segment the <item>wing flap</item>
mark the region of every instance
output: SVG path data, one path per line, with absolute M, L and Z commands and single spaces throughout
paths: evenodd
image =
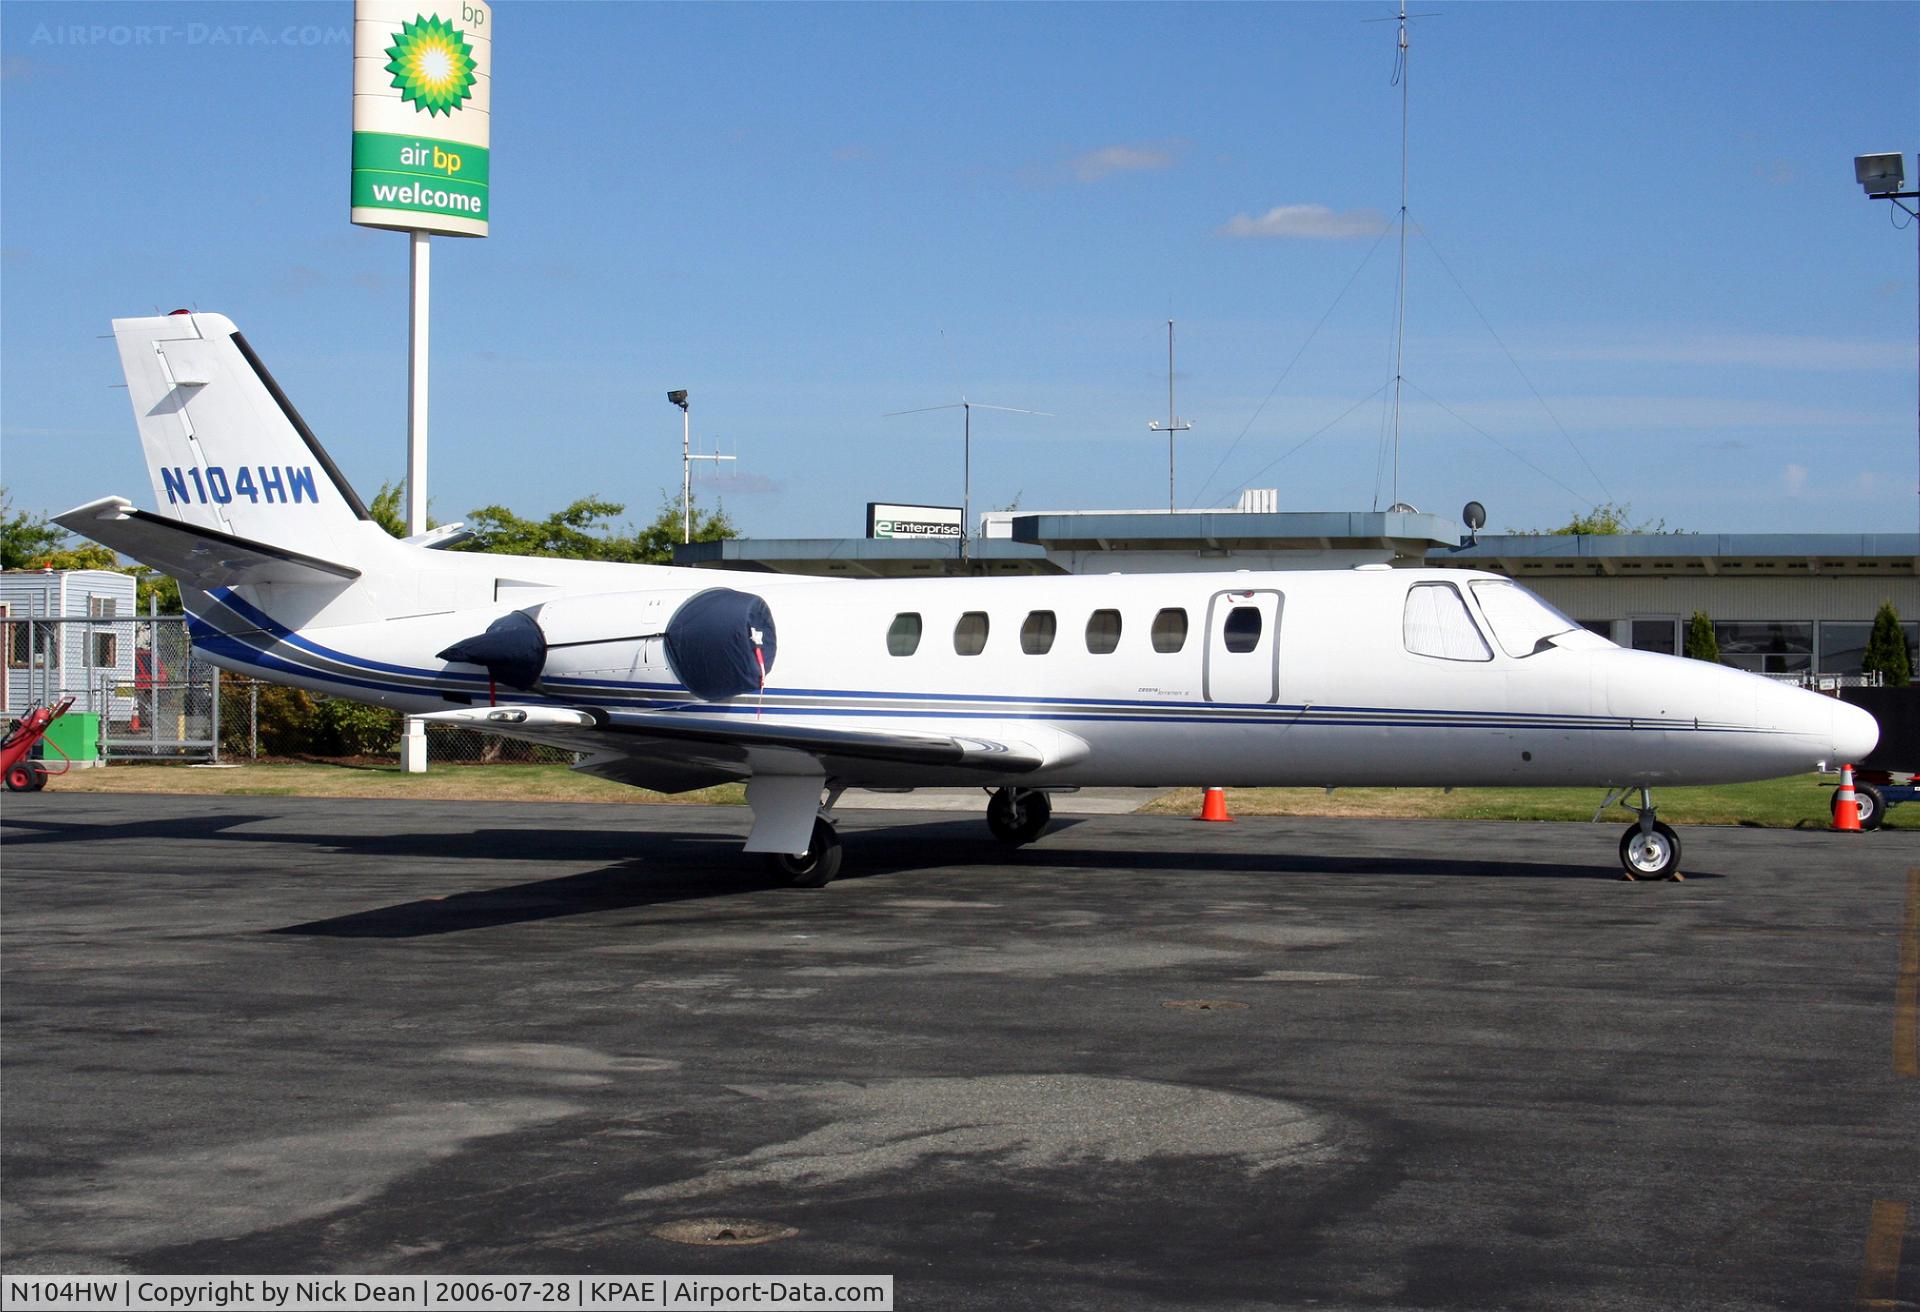
M 1016 737 L 997 734 L 948 734 L 922 730 L 832 725 L 772 723 L 742 715 L 525 705 L 465 707 L 422 716 L 429 721 L 457 724 L 584 753 L 580 771 L 652 789 L 675 792 L 748 777 L 770 765 L 789 773 L 798 758 L 807 758 L 826 775 L 893 782 L 904 767 L 916 778 L 947 774 L 1017 775 L 1081 760 L 1088 752 L 1083 739 L 1036 724 L 1018 724 Z
M 107 497 L 55 516 L 54 522 L 136 560 L 204 590 L 263 583 L 342 585 L 360 577 L 359 569 L 260 542 L 162 517 L 139 509 L 125 498 Z

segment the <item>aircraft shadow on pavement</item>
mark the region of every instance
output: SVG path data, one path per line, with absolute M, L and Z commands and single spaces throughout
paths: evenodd
M 405 902 L 279 928 L 274 934 L 342 938 L 415 938 L 683 902 L 773 893 L 785 900 L 833 898 L 833 890 L 782 890 L 769 879 L 757 857 L 738 851 L 738 834 L 675 834 L 573 831 L 558 836 L 524 829 L 457 835 L 299 836 L 297 840 L 343 847 L 365 856 L 402 856 L 425 852 L 442 858 L 463 856 L 470 845 L 483 857 L 534 860 L 544 857 L 618 856 L 603 869 Z M 880 876 L 934 873 L 943 867 L 996 867 L 1012 878 L 1039 871 L 1192 872 L 1292 876 L 1491 877 L 1589 880 L 1618 877 L 1611 866 L 1436 857 L 1311 855 L 1206 851 L 1204 843 L 1174 851 L 1127 851 L 1065 846 L 1059 841 L 1083 820 L 1063 819 L 1035 846 L 1009 851 L 984 834 L 976 819 L 853 832 L 847 839 L 847 861 L 836 887 Z

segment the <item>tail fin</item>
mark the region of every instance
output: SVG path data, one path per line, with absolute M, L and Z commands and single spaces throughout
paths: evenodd
M 367 509 L 232 322 L 218 314 L 176 312 L 162 317 L 114 320 L 114 332 L 160 515 L 195 527 L 327 560 L 352 560 L 369 527 Z

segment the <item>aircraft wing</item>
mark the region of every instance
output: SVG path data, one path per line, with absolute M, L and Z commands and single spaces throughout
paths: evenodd
M 313 583 L 344 584 L 361 576 L 358 569 L 211 529 L 195 526 L 140 510 L 125 498 L 107 497 L 54 516 L 54 522 L 205 591 L 251 583 Z
M 466 707 L 422 716 L 428 721 L 462 725 L 584 753 L 579 771 L 663 792 L 678 792 L 746 778 L 768 767 L 790 774 L 801 758 L 810 758 L 825 775 L 847 782 L 915 784 L 923 779 L 1021 774 L 1082 759 L 1088 748 L 1078 737 L 1038 725 L 987 725 L 985 733 L 952 734 L 925 730 L 770 722 L 745 713 L 610 710 L 587 710 L 547 706 Z M 999 733 L 1013 727 L 1018 737 Z

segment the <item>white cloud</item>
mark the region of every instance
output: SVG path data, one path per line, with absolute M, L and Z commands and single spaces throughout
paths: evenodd
M 1782 484 L 1787 495 L 1796 497 L 1801 495 L 1805 489 L 1808 477 L 1808 471 L 1803 465 L 1788 463 L 1782 473 Z
M 1118 173 L 1153 171 L 1172 167 L 1176 161 L 1179 147 L 1177 143 L 1143 143 L 1139 144 L 1117 144 L 1103 147 L 1072 158 L 1067 165 L 1077 180 L 1084 182 L 1094 182 Z
M 1246 214 L 1234 215 L 1219 231 L 1222 235 L 1239 238 L 1261 238 L 1335 240 L 1377 236 L 1387 225 L 1387 219 L 1377 210 L 1366 208 L 1338 212 L 1319 204 L 1279 205 L 1256 217 Z

